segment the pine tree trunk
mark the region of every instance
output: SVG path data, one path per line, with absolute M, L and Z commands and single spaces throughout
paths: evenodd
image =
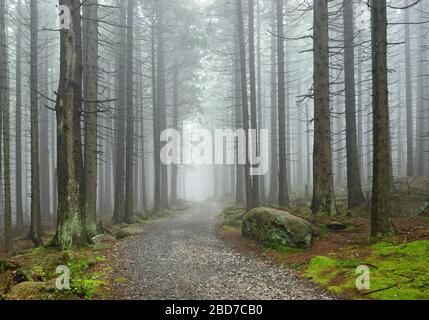
M 0 0 L 0 79 L 0 104 L 2 117 L 1 122 L 2 122 L 3 144 L 3 177 L 4 181 L 3 185 L 4 199 L 4 246 L 6 251 L 12 251 L 13 247 L 12 240 L 12 214 L 10 194 L 10 131 L 9 127 L 10 123 L 9 116 L 9 77 L 8 75 L 9 71 L 8 67 L 7 48 L 6 17 L 6 5 L 5 0 Z
M 264 126 L 264 120 L 263 113 L 264 111 L 263 105 L 262 74 L 262 60 L 261 37 L 261 29 L 262 25 L 261 10 L 261 0 L 256 0 L 257 2 L 256 7 L 257 5 L 257 49 L 257 90 L 258 122 L 258 128 L 263 130 Z M 265 175 L 261 175 L 259 178 L 259 185 L 260 201 L 264 202 L 266 198 L 265 185 Z M 261 152 L 261 141 L 262 140 L 258 139 L 258 151 Z M 258 132 L 258 138 L 261 136 Z
M 98 77 L 98 0 L 87 0 L 83 6 L 84 26 L 84 34 L 83 38 L 84 52 L 84 112 L 84 140 L 85 144 L 84 151 L 84 181 L 85 187 L 84 191 L 86 227 L 89 235 L 94 237 L 97 233 L 97 217 L 96 213 L 97 207 L 97 181 L 98 169 L 97 165 L 98 147 Z
M 39 157 L 39 117 L 38 84 L 38 11 L 38 5 L 37 0 L 31 0 L 30 4 L 31 18 L 31 43 L 30 72 L 30 80 L 31 122 L 31 225 L 30 236 L 36 246 L 42 245 L 41 234 L 40 188 Z
M 114 197 L 115 195 L 113 221 L 118 224 L 125 221 L 125 151 L 125 114 L 126 98 L 125 94 L 126 84 L 126 56 L 125 52 L 126 48 L 126 28 L 120 28 L 119 37 L 120 48 L 117 61 L 118 67 L 117 84 L 118 90 L 117 95 L 118 95 L 116 107 L 117 112 L 115 120 L 115 180 Z M 120 11 L 120 25 L 125 26 L 126 24 L 126 2 L 121 0 L 119 1 Z
M 352 0 L 344 0 L 344 56 L 345 103 L 346 109 L 346 139 L 347 161 L 347 177 L 348 205 L 349 209 L 362 205 L 365 201 L 362 190 L 361 177 L 358 158 L 357 138 L 356 115 L 355 73 L 354 30 L 354 5 Z
M 87 244 L 88 240 L 85 224 L 84 206 L 82 194 L 83 163 L 81 137 L 82 80 L 82 66 L 81 17 L 80 12 L 81 0 L 60 0 L 58 4 L 69 6 L 71 14 L 71 29 L 60 30 L 60 41 L 61 45 L 60 56 L 60 81 L 58 90 L 56 107 L 57 117 L 57 151 L 58 167 L 57 171 L 58 181 L 58 200 L 57 227 L 55 239 L 56 245 L 64 249 Z
M 387 17 L 386 0 L 373 0 L 371 4 L 372 28 L 372 55 L 373 109 L 373 182 L 372 200 L 371 221 L 371 235 L 372 239 L 376 239 L 382 236 L 388 235 L 393 233 L 393 227 L 391 219 L 390 186 L 390 153 L 389 130 L 388 78 L 387 57 Z
M 134 175 L 133 171 L 134 167 L 134 148 L 135 144 L 134 139 L 134 96 L 134 75 L 133 61 L 134 57 L 133 53 L 134 49 L 133 25 L 134 5 L 134 0 L 127 0 L 128 7 L 127 34 L 127 121 L 126 144 L 126 193 L 125 191 L 126 201 L 125 210 L 126 216 L 125 218 L 127 223 L 132 223 L 134 219 L 134 196 L 133 183 Z
M 234 48 L 235 52 L 234 59 L 234 93 L 235 115 L 235 130 L 243 129 L 242 103 L 241 94 L 241 81 L 240 62 L 240 58 L 238 38 L 238 34 L 237 23 L 235 25 L 235 35 Z M 244 183 L 244 166 L 239 163 L 239 144 L 238 140 L 235 144 L 236 166 L 236 186 L 235 199 L 236 205 L 240 206 L 245 204 Z
M 253 203 L 252 180 L 250 174 L 249 151 L 249 107 L 248 103 L 247 80 L 246 52 L 244 32 L 244 24 L 243 11 L 242 0 L 236 0 L 237 6 L 238 29 L 239 47 L 240 59 L 241 81 L 241 92 L 243 115 L 243 128 L 245 132 L 246 140 L 246 145 L 244 149 L 246 150 L 245 181 L 246 207 L 247 211 L 254 209 Z
M 258 102 L 258 97 L 256 79 L 255 45 L 255 14 L 254 6 L 255 8 L 254 0 L 248 0 L 249 18 L 249 59 L 250 81 L 250 101 L 251 117 L 250 121 L 252 130 L 258 130 L 257 118 L 257 114 Z M 260 206 L 260 190 L 259 192 L 260 184 L 259 186 L 260 180 L 258 175 L 254 175 L 252 178 L 252 207 L 256 208 Z M 251 139 L 259 139 L 258 134 L 251 137 Z M 259 146 L 259 141 L 257 141 L 256 146 Z
M 334 214 L 336 210 L 335 205 L 333 185 L 332 160 L 331 131 L 331 123 L 329 81 L 329 53 L 328 44 L 329 40 L 328 23 L 328 0 L 314 0 L 314 24 L 313 28 L 314 54 L 314 108 L 315 112 L 314 119 L 314 143 L 313 166 L 313 192 L 312 209 L 313 213 L 324 212 Z
M 276 37 L 272 36 L 271 39 L 271 94 L 270 118 L 271 122 L 271 144 L 270 189 L 270 200 L 275 200 L 279 198 L 278 191 L 279 186 L 278 173 L 279 162 L 278 151 L 278 106 L 277 83 L 277 44 Z M 276 2 L 272 0 L 271 15 L 271 23 L 272 33 L 275 34 L 277 29 L 276 22 Z
M 151 39 L 151 47 L 152 81 L 153 126 L 154 154 L 154 213 L 158 213 L 161 209 L 161 164 L 160 153 L 161 149 L 160 140 L 161 131 L 160 114 L 158 102 L 157 72 L 156 51 L 156 31 L 155 17 L 152 22 Z M 162 17 L 158 17 L 159 20 Z M 160 4 L 158 2 L 158 7 Z
M 410 20 L 409 10 L 405 8 L 404 12 L 405 34 L 405 65 L 406 72 L 405 76 L 406 92 L 406 116 L 407 138 L 407 158 L 406 171 L 407 177 L 413 177 L 415 172 L 414 151 L 414 142 L 413 115 L 413 107 L 412 103 L 413 87 L 412 82 L 411 49 Z M 410 4 L 410 1 L 407 1 L 407 4 Z
M 283 0 L 278 0 L 276 9 L 277 15 L 277 48 L 278 70 L 277 74 L 278 76 L 278 112 L 279 154 L 279 171 L 278 175 L 279 191 L 279 206 L 285 208 L 289 207 L 288 175 L 287 177 L 287 165 L 286 126 L 286 109 L 285 78 L 284 37 Z
M 178 125 L 179 117 L 178 113 L 179 103 L 178 99 L 179 85 L 179 72 L 176 70 L 173 77 L 173 128 L 178 131 Z M 177 192 L 178 188 L 177 180 L 178 176 L 178 167 L 177 163 L 172 165 L 171 180 L 171 204 L 174 205 L 178 200 L 178 196 Z M 178 66 L 175 67 L 178 68 Z
M 23 230 L 24 224 L 23 204 L 22 173 L 22 97 L 22 28 L 21 23 L 17 23 L 16 54 L 16 123 L 15 132 L 16 154 L 16 190 L 15 188 L 16 195 L 16 225 L 18 233 L 21 234 Z M 22 11 L 22 7 L 21 0 L 18 0 L 17 7 L 18 16 Z

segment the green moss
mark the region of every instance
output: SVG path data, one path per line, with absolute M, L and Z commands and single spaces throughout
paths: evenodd
M 245 210 L 242 208 L 241 208 L 232 207 L 225 209 L 222 214 L 222 225 L 225 229 L 229 229 L 236 230 L 241 228 L 241 225 L 245 214 Z
M 286 246 L 279 244 L 266 244 L 265 247 L 273 251 L 288 254 L 294 254 L 301 253 L 305 251 L 306 250 L 298 248 L 294 248 L 287 246 Z
M 292 215 L 288 212 L 269 208 L 257 208 L 245 214 L 242 226 L 242 231 L 244 236 L 254 240 L 260 242 L 266 246 L 271 247 L 285 246 L 297 248 L 308 248 L 310 245 L 312 236 L 310 223 L 298 217 Z
M 317 283 L 327 287 L 331 292 L 340 293 L 346 291 L 350 292 L 356 297 L 366 297 L 386 300 L 405 299 L 409 300 L 416 299 L 429 299 L 429 273 L 428 269 L 429 255 L 429 240 L 424 241 L 417 241 L 402 245 L 396 245 L 384 242 L 373 245 L 374 246 L 360 249 L 363 251 L 370 251 L 366 258 L 359 259 L 355 258 L 347 259 L 333 255 L 330 257 L 316 257 L 311 260 L 307 269 L 305 275 Z M 357 266 L 364 265 L 369 266 L 371 274 L 370 273 L 371 288 L 367 291 L 357 291 L 355 283 L 357 276 L 355 272 Z M 356 255 L 356 249 L 352 252 Z
M 17 285 L 10 287 L 10 283 L 12 278 L 8 271 L 0 272 L 0 287 L 6 290 L 0 290 L 0 294 L 6 295 L 7 299 L 73 299 L 77 298 L 84 299 L 91 299 L 94 295 L 102 293 L 101 286 L 107 284 L 104 280 L 106 277 L 106 270 L 95 272 L 90 268 L 105 259 L 95 247 L 89 247 L 78 250 L 72 250 L 60 251 L 52 248 L 44 247 L 35 249 L 31 252 L 14 257 L 11 263 L 7 263 L 14 266 L 15 272 L 21 274 L 24 280 L 23 284 Z M 57 266 L 65 265 L 70 269 L 71 283 L 71 290 L 60 291 L 55 288 L 55 281 L 59 275 L 56 272 Z

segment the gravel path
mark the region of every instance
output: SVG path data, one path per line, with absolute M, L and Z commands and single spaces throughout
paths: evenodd
M 195 206 L 185 213 L 168 220 L 160 221 L 148 226 L 143 233 L 120 242 L 111 253 L 121 264 L 113 271 L 115 278 L 125 278 L 129 280 L 125 283 L 115 283 L 121 299 L 142 299 L 146 300 L 157 299 L 165 300 L 220 299 L 268 300 L 313 299 L 329 299 L 328 295 L 298 277 L 295 272 L 278 266 L 252 255 L 237 252 L 216 236 L 217 217 L 222 210 L 220 204 L 204 203 Z

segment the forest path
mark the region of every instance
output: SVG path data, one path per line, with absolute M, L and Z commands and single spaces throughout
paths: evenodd
M 300 278 L 294 271 L 276 265 L 249 254 L 243 254 L 230 247 L 217 237 L 216 231 L 219 215 L 222 210 L 222 205 L 211 203 L 196 204 L 184 213 L 167 220 L 158 221 L 146 227 L 144 232 L 121 242 L 113 249 L 112 255 L 117 262 L 113 272 L 114 277 L 129 279 L 124 283 L 115 283 L 119 299 L 142 299 L 146 300 L 157 299 L 166 300 L 181 299 L 262 299 L 266 300 L 277 299 L 329 299 L 329 296 Z

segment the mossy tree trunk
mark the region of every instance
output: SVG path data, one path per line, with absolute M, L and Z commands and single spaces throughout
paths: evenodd
M 57 116 L 57 155 L 58 167 L 57 171 L 58 181 L 58 205 L 56 234 L 54 240 L 55 244 L 63 249 L 85 245 L 88 241 L 85 222 L 82 192 L 83 161 L 82 154 L 81 130 L 82 86 L 82 54 L 80 0 L 60 0 L 58 4 L 70 7 L 71 17 L 71 24 L 70 29 L 64 29 L 60 31 L 60 81 L 57 96 L 56 110 Z

